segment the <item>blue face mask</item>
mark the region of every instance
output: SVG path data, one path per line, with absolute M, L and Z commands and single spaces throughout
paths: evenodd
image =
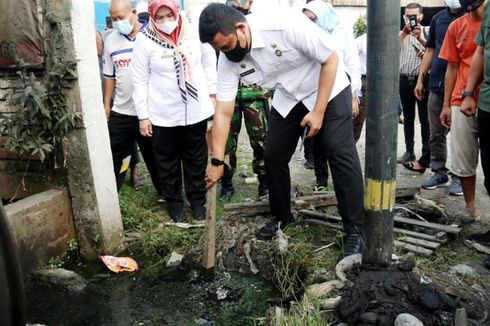
M 129 35 L 133 28 L 134 24 L 135 23 L 131 24 L 129 18 L 126 18 L 126 19 L 113 22 L 113 26 L 116 30 L 122 34 L 127 35 Z
M 447 6 L 452 9 L 457 9 L 461 8 L 461 6 L 459 0 L 445 0 Z

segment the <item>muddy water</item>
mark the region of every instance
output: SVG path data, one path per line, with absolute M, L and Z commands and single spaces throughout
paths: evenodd
M 89 284 L 83 292 L 73 293 L 39 284 L 29 284 L 28 291 L 29 322 L 50 325 L 167 325 L 253 325 L 257 323 L 257 318 L 263 317 L 267 308 L 267 298 L 277 296 L 274 286 L 263 279 L 248 275 L 233 273 L 218 273 L 213 282 L 205 282 L 197 270 L 182 268 L 170 271 L 143 271 L 130 275 L 113 275 L 105 273 L 88 277 Z

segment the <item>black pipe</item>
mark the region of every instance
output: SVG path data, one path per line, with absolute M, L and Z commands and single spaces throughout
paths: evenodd
M 10 322 L 12 326 L 26 326 L 26 308 L 23 278 L 18 258 L 18 252 L 8 223 L 7 216 L 1 201 L 0 202 L 0 259 L 2 262 L 5 270 L 7 287 L 9 300 L 8 305 L 10 313 L 10 318 L 7 318 Z
M 368 0 L 367 17 L 367 114 L 366 122 L 365 193 L 364 207 L 366 212 L 365 230 L 366 238 L 366 248 L 363 254 L 362 262 L 364 267 L 383 268 L 387 267 L 391 262 L 393 239 L 394 207 L 396 191 L 396 157 L 398 120 L 399 68 L 399 53 L 400 49 L 399 32 L 399 22 L 400 0 L 381 1 L 377 0 Z

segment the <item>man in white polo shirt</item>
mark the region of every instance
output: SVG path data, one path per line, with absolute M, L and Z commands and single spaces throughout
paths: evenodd
M 108 36 L 105 43 L 103 64 L 104 84 L 104 106 L 108 121 L 114 168 L 118 191 L 122 185 L 135 141 L 137 142 L 150 174 L 153 184 L 159 196 L 160 190 L 154 156 L 150 138 L 142 137 L 139 131 L 139 122 L 132 97 L 133 87 L 130 65 L 134 42 L 139 31 L 146 25 L 146 21 L 138 21 L 137 13 L 130 0 L 112 0 L 109 10 L 115 31 Z M 114 100 L 111 109 L 111 100 L 114 94 Z
M 346 236 L 343 256 L 360 253 L 362 245 L 363 204 L 363 183 L 360 164 L 353 138 L 351 90 L 344 66 L 340 61 L 329 36 L 301 13 L 286 11 L 273 15 L 252 13 L 246 17 L 236 9 L 220 4 L 209 4 L 200 15 L 199 29 L 201 41 L 209 43 L 225 54 L 220 56 L 218 68 L 217 103 L 212 132 L 213 150 L 213 159 L 207 171 L 206 181 L 210 187 L 220 178 L 223 172 L 222 161 L 239 79 L 246 84 L 254 84 L 274 90 L 273 107 L 269 116 L 269 128 L 265 152 L 265 163 L 269 184 L 269 196 L 271 211 L 275 218 L 256 233 L 258 239 L 267 240 L 272 238 L 277 230 L 292 222 L 290 195 L 291 185 L 288 165 L 304 127 L 308 128 L 308 138 L 317 135 L 322 138 L 331 168 L 337 198 Z

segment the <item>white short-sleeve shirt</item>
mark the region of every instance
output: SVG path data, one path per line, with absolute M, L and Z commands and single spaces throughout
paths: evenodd
M 103 74 L 104 78 L 115 79 L 115 90 L 113 106 L 111 110 L 121 114 L 135 116 L 137 115 L 134 103 L 132 98 L 133 88 L 130 65 L 132 58 L 135 38 L 133 39 L 116 31 L 115 31 L 108 35 L 104 45 L 103 68 Z
M 231 101 L 235 99 L 239 78 L 243 84 L 256 84 L 266 88 L 275 90 L 273 101 L 273 106 L 284 118 L 300 100 L 311 111 L 314 107 L 317 96 L 321 64 L 327 60 L 335 48 L 333 39 L 301 13 L 290 10 L 285 11 L 274 15 L 252 13 L 246 17 L 251 33 L 252 44 L 251 50 L 241 62 L 237 63 L 229 61 L 225 55 L 220 55 L 218 67 L 217 100 L 222 101 Z M 337 95 L 350 84 L 343 64 L 340 59 L 330 100 Z

